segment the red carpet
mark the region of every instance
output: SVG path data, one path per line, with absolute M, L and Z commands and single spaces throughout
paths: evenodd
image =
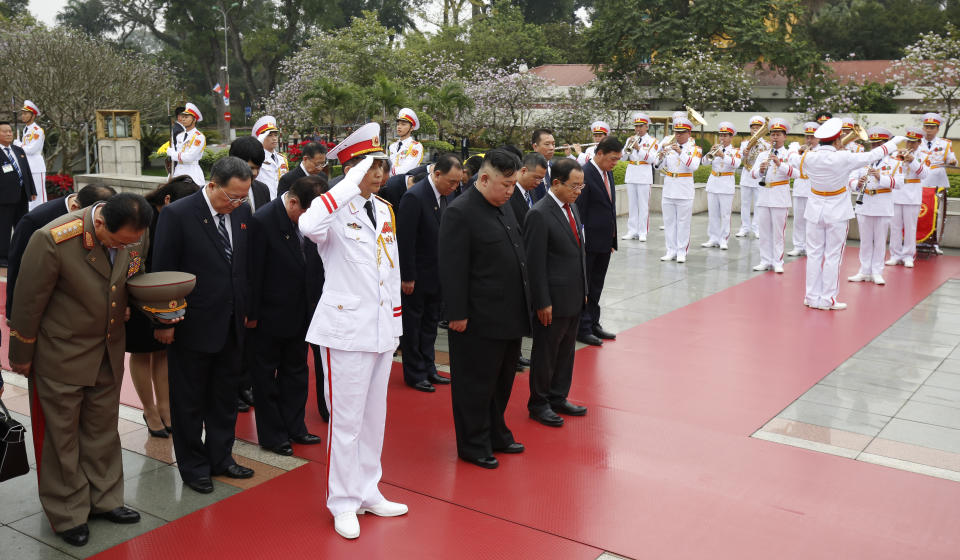
M 565 553 L 551 548 L 579 543 L 634 558 L 957 558 L 960 540 L 954 521 L 960 517 L 960 484 L 749 438 L 750 434 L 951 277 L 960 275 L 960 257 L 919 261 L 917 269 L 887 268 L 887 286 L 842 284 L 840 298 L 851 306 L 844 312 L 810 311 L 802 305 L 803 261 L 788 266 L 786 275 L 765 274 L 621 334 L 616 342 L 579 351 L 572 400 L 591 407 L 586 418 L 570 418 L 562 429 L 547 428 L 526 418 L 527 375 L 519 376 L 508 414 L 508 423 L 528 450 L 522 455 L 501 457 L 501 469 L 485 471 L 456 460 L 448 387 L 429 396 L 403 387 L 398 365 L 393 372 L 383 463 L 385 496 L 412 504 L 407 519 L 366 521 L 359 543 L 344 543 L 332 530 L 332 523 L 321 502 L 324 491 L 320 468 L 311 464 L 108 551 L 103 557 L 168 558 L 171 552 L 199 558 L 201 545 L 225 558 L 234 550 L 256 557 L 322 557 L 324 551 L 352 551 L 359 558 L 596 557 L 597 551 L 578 547 Z M 252 415 L 241 415 L 237 436 L 255 441 Z M 326 434 L 311 398 L 307 418 L 312 432 Z M 848 248 L 842 276 L 856 272 L 856 250 Z M 324 449 L 298 446 L 299 455 L 321 462 Z

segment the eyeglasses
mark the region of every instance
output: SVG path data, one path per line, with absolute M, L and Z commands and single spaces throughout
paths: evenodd
M 249 196 L 244 196 L 240 198 L 234 198 L 229 195 L 220 185 L 216 185 L 220 191 L 227 199 L 231 204 L 238 205 L 245 203 L 249 198 Z
M 568 184 L 564 184 L 564 187 L 565 186 L 576 192 L 582 191 L 585 187 L 585 184 L 573 185 Z

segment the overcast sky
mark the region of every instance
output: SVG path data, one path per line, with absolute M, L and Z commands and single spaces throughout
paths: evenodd
M 68 0 L 30 0 L 29 9 L 32 15 L 49 26 L 54 26 L 56 22 L 56 14 L 62 10 L 66 4 Z

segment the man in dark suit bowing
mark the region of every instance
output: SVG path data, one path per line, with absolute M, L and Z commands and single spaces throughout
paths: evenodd
M 326 155 L 327 149 L 324 145 L 318 142 L 309 142 L 301 148 L 302 157 L 299 165 L 281 177 L 278 184 L 278 196 L 289 190 L 290 186 L 298 179 L 307 176 L 317 176 L 322 178 L 327 181 L 328 177 L 324 170 L 327 165 Z
M 7 267 L 12 229 L 27 212 L 28 202 L 35 199 L 38 187 L 34 185 L 33 175 L 25 153 L 21 147 L 12 144 L 14 137 L 13 125 L 9 122 L 0 122 L 0 266 Z M 38 188 L 46 188 L 41 184 Z
M 586 413 L 586 407 L 575 405 L 567 400 L 572 380 L 576 334 L 586 295 L 585 255 L 578 211 L 574 203 L 583 188 L 583 171 L 575 160 L 568 158 L 555 163 L 551 190 L 527 215 L 524 233 L 533 307 L 537 315 L 533 322 L 533 343 L 528 410 L 531 418 L 545 425 L 559 427 L 565 422 L 557 413 L 579 416 Z
M 510 199 L 509 204 L 522 230 L 527 212 L 537 200 L 535 196 L 535 190 L 543 181 L 547 171 L 547 161 L 543 156 L 535 152 L 525 154 L 522 160 L 522 166 L 517 175 L 516 187 Z
M 504 413 L 511 393 L 522 337 L 530 333 L 530 298 L 523 241 L 513 212 L 503 208 L 514 190 L 520 162 L 512 153 L 496 148 L 486 154 L 474 188 L 467 190 L 445 211 L 440 230 L 439 260 L 444 316 L 449 322 L 453 412 L 459 458 L 485 468 L 496 468 L 499 464 L 493 452 L 519 453 L 525 450 L 505 424 Z
M 623 146 L 615 137 L 608 136 L 597 144 L 595 155 L 583 167 L 585 186 L 577 202 L 584 229 L 588 290 L 586 307 L 581 314 L 577 340 L 590 345 L 601 346 L 603 339 L 609 340 L 616 339 L 615 335 L 604 330 L 600 324 L 600 308 L 599 303 L 611 255 L 617 248 L 615 187 L 612 170 L 621 158 Z
M 454 154 L 444 154 L 433 166 L 431 173 L 412 187 L 402 196 L 396 216 L 401 278 L 403 334 L 400 340 L 402 355 L 404 381 L 409 386 L 422 392 L 435 392 L 434 384 L 448 384 L 450 380 L 439 375 L 436 369 L 434 348 L 441 311 L 441 287 L 438 270 L 438 241 L 441 218 L 447 207 L 455 198 L 454 190 L 459 184 L 462 174 L 462 165 Z
M 248 230 L 252 215 L 248 200 L 252 175 L 249 165 L 239 158 L 228 156 L 217 161 L 211 169 L 210 182 L 198 192 L 166 206 L 158 221 L 153 258 L 153 271 L 181 271 L 197 275 L 196 288 L 186 299 L 188 306 L 187 317 L 174 328 L 158 329 L 155 335 L 158 340 L 169 345 L 168 360 L 174 447 L 181 476 L 185 484 L 197 492 L 208 493 L 214 491 L 210 476 L 223 475 L 233 478 L 251 478 L 254 470 L 236 464 L 232 456 L 248 295 Z

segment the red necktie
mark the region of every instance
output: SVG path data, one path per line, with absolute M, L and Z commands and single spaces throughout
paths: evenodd
M 581 243 L 580 238 L 577 231 L 576 223 L 572 214 L 569 204 L 564 204 L 563 207 L 567 215 L 571 229 L 579 246 Z
M 605 185 L 608 196 L 612 200 L 611 192 L 608 178 L 607 173 L 602 171 L 603 180 Z

